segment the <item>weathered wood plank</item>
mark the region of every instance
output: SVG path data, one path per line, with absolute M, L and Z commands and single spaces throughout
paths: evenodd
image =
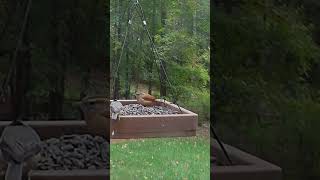
M 130 118 L 121 120 L 117 126 L 118 133 L 119 132 L 125 133 L 136 132 L 159 132 L 170 131 L 168 132 L 175 131 L 194 130 L 197 128 L 196 119 L 195 117 L 187 117 L 189 118 L 181 117 L 149 117 L 151 118 L 144 117 L 140 117 L 142 118 L 138 118 L 130 119 Z
M 179 107 L 167 101 L 164 102 L 160 100 L 157 100 L 158 105 L 163 104 L 167 107 L 176 110 L 181 110 L 181 114 L 163 115 L 146 115 L 124 116 L 120 116 L 120 120 L 116 122 L 112 122 L 111 128 L 115 130 L 115 135 L 110 138 L 118 139 L 137 138 L 160 137 L 188 136 L 195 136 L 197 127 L 198 119 L 198 115 L 181 107 Z M 135 100 L 118 100 L 124 105 L 133 104 L 138 102 Z
M 89 134 L 86 123 L 84 120 L 70 121 L 61 120 L 59 121 L 25 121 L 26 124 L 34 128 L 39 134 L 42 139 L 45 139 L 53 137 L 59 137 L 63 135 L 70 134 Z M 102 169 L 100 170 L 80 170 L 64 171 L 60 171 L 50 170 L 52 171 L 33 170 L 29 172 L 30 180 L 89 180 L 87 179 L 94 180 L 109 180 L 109 169 Z M 10 121 L 0 121 L 0 128 L 1 134 L 5 127 L 11 123 Z M 2 171 L 0 174 L 0 179 L 4 179 L 4 174 Z
M 29 173 L 30 180 L 90 180 L 106 180 L 110 179 L 109 172 L 108 170 L 104 169 L 100 170 L 79 170 L 65 171 L 59 170 L 61 171 L 40 171 L 34 170 Z
M 41 139 L 45 139 L 53 137 L 58 137 L 67 134 L 85 134 L 89 133 L 86 124 L 86 122 L 82 120 L 70 121 L 58 120 L 60 121 L 25 121 L 24 123 L 34 128 L 41 138 Z M 0 131 L 2 132 L 5 127 L 11 123 L 11 121 L 0 121 Z
M 252 180 L 278 180 L 282 179 L 282 170 L 281 168 L 263 160 L 243 151 L 228 145 L 224 144 L 225 147 L 229 155 L 235 164 L 236 165 L 230 166 L 211 166 L 211 179 L 220 180 L 234 180 L 232 179 L 245 180 L 249 179 Z M 214 153 L 215 156 L 217 156 L 217 161 L 223 162 L 227 160 L 224 159 L 224 155 L 220 146 L 212 138 L 211 143 L 211 153 Z
M 196 131 L 195 130 L 191 130 L 189 131 L 185 131 L 167 132 L 150 132 L 132 133 L 119 133 L 114 135 L 113 138 L 114 139 L 126 139 L 143 138 L 151 138 L 168 137 L 183 137 L 194 136 L 196 135 Z

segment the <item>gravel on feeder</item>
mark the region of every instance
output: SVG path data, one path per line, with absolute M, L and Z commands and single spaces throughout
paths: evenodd
M 92 136 L 87 134 L 85 135 L 65 135 L 58 138 L 54 138 L 48 139 L 42 142 L 42 150 L 40 154 L 41 155 L 37 165 L 36 169 L 41 170 L 62 170 L 85 169 L 109 169 L 109 142 L 102 137 L 98 136 Z
M 121 111 L 120 110 L 120 115 L 126 116 L 131 115 L 166 115 L 175 114 L 179 114 L 178 111 L 175 111 L 169 108 L 161 106 L 156 106 L 146 107 L 140 104 L 129 104 L 124 106 L 123 107 Z

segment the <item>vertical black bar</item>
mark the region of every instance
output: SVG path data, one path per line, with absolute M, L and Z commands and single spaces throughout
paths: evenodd
M 110 1 L 105 1 L 106 3 L 106 29 L 106 35 L 107 39 L 106 44 L 106 52 L 107 52 L 105 60 L 106 60 L 106 72 L 107 80 L 106 78 L 107 88 L 106 93 L 108 102 L 106 104 L 107 108 L 107 112 L 109 112 L 110 107 L 108 106 L 110 105 L 109 102 L 111 98 L 110 97 L 110 77 L 110 64 L 111 60 L 110 53 Z M 108 154 L 109 162 L 108 175 L 109 173 L 108 179 L 110 179 L 110 145 L 109 143 L 108 150 Z M 107 135 L 109 139 L 108 140 L 110 144 L 110 138 L 109 134 Z M 108 123 L 110 124 L 110 117 Z M 109 127 L 111 126 L 107 127 L 110 129 Z
M 214 28 L 213 27 L 213 4 L 211 0 L 210 2 L 210 43 L 210 67 L 209 71 L 210 77 L 210 160 L 214 155 L 211 153 L 213 152 L 211 144 L 211 142 L 213 138 L 212 136 L 213 134 L 211 129 L 213 128 L 213 122 L 215 121 L 214 106 L 215 101 L 214 101 L 213 97 L 214 87 L 213 76 L 213 72 L 214 66 L 213 68 L 214 54 L 214 45 L 213 41 L 214 37 L 213 32 Z M 210 178 L 211 180 L 213 176 L 211 160 L 210 162 Z
M 213 126 L 217 122 L 216 109 L 216 102 L 217 96 L 216 98 L 215 94 L 217 88 L 217 84 L 213 81 L 214 73 L 214 72 L 218 71 L 215 66 L 215 61 L 214 57 L 215 57 L 216 48 L 214 42 L 214 29 L 219 27 L 214 27 L 214 22 L 213 24 L 214 18 L 214 5 L 218 2 L 212 1 L 214 2 L 210 1 L 210 51 L 210 100 L 210 110 L 211 108 L 210 115 L 210 131 L 211 141 L 216 140 L 221 148 L 230 165 L 232 165 L 232 161 L 227 152 L 223 144 L 220 140 L 220 139 L 216 133 Z M 214 154 L 210 154 L 211 157 Z M 212 175 L 213 171 L 212 173 L 211 171 L 211 177 Z M 209 152 L 213 152 L 212 150 Z

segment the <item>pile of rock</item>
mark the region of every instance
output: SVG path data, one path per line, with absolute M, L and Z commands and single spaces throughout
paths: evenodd
M 126 115 L 165 115 L 174 114 L 178 114 L 178 111 L 175 111 L 169 108 L 162 106 L 158 106 L 146 107 L 142 105 L 138 104 L 128 104 L 130 105 L 125 105 L 120 112 L 120 114 L 125 116 Z
M 52 138 L 42 142 L 42 150 L 40 154 L 40 158 L 37 165 L 37 169 L 42 170 L 62 170 L 85 169 L 109 169 L 109 143 L 103 138 L 98 136 L 84 135 L 66 135 L 59 138 Z

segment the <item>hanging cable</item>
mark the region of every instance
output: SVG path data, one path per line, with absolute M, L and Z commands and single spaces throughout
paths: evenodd
M 221 148 L 225 156 L 229 162 L 230 165 L 234 164 L 233 163 L 229 155 L 217 134 L 215 133 L 214 128 L 213 128 L 216 122 L 217 117 L 216 119 L 215 113 L 214 115 L 213 112 L 210 116 L 210 128 L 211 132 Z M 214 68 L 214 62 L 212 59 L 211 63 L 210 74 L 211 74 L 212 69 L 215 69 L 215 73 L 221 74 L 222 76 L 222 73 L 220 73 L 218 68 Z M 210 82 L 210 87 L 213 86 L 212 90 L 214 94 L 216 91 L 216 84 L 211 84 L 214 82 Z M 216 101 L 212 102 L 211 103 L 211 109 L 215 109 Z M 211 57 L 213 57 L 212 55 Z
M 2 98 L 8 94 L 6 94 L 7 92 L 5 91 L 8 91 L 7 87 L 8 83 L 10 80 L 10 73 L 12 73 L 12 68 L 14 68 L 14 63 L 11 63 L 9 67 L 9 71 L 8 72 L 4 78 L 0 88 L 0 98 Z M 14 18 L 13 14 L 18 15 L 18 4 L 15 7 L 14 11 L 8 12 L 9 14 L 9 16 L 6 22 L 5 23 L 4 27 L 1 32 L 0 35 L 0 41 L 2 41 L 3 40 L 5 36 L 4 35 L 7 30 L 9 26 L 10 21 Z M 12 57 L 8 58 L 12 60 Z M 28 3 L 27 1 L 26 4 Z M 20 2 L 16 2 L 18 3 Z
M 129 8 L 128 10 L 129 16 L 130 17 L 127 23 L 127 26 L 124 39 L 121 50 L 120 56 L 117 64 L 115 61 L 116 65 L 115 63 L 116 66 L 114 75 L 113 80 L 113 98 L 116 102 L 116 84 L 115 84 L 118 77 L 118 73 L 121 62 L 121 61 L 123 54 L 125 45 L 127 41 L 128 32 L 129 30 L 129 26 L 130 26 L 132 22 L 131 19 L 131 14 L 132 16 L 131 12 L 134 5 L 133 3 Z
M 27 22 L 28 20 L 30 8 L 31 8 L 32 0 L 29 0 L 26 8 L 25 15 L 23 21 L 22 27 L 19 35 L 17 45 L 14 52 L 12 63 L 10 67 L 11 67 L 9 73 L 8 72 L 8 77 L 6 78 L 3 86 L 6 87 L 8 84 L 10 79 L 14 72 L 14 68 L 13 67 L 15 66 L 16 62 L 17 55 L 22 43 L 23 38 L 26 27 Z
M 17 15 L 18 13 L 18 8 L 19 10 L 18 6 L 20 2 L 21 3 L 24 4 L 20 1 L 22 0 L 19 1 L 21 2 L 17 1 L 16 3 L 17 3 L 13 10 L 10 10 L 7 6 L 6 10 L 8 15 L 6 16 L 8 17 L 5 22 L 4 25 L 4 26 L 0 33 L 0 42 L 6 37 L 5 34 L 9 27 L 10 22 L 13 20 L 14 15 Z
M 122 46 L 120 56 L 118 61 L 119 62 L 115 64 L 116 66 L 115 71 L 113 79 L 114 100 L 116 100 L 116 81 L 118 74 L 119 69 L 123 54 L 125 45 L 127 41 L 128 31 L 129 31 L 129 27 L 132 23 L 132 16 L 131 18 L 132 12 L 132 8 L 137 8 L 138 12 L 138 14 L 143 24 L 143 28 L 147 35 L 150 42 L 152 51 L 154 56 L 154 61 L 156 64 L 160 69 L 157 68 L 159 75 L 161 83 L 166 82 L 167 82 L 168 86 L 173 90 L 174 102 L 178 107 L 180 111 L 181 112 L 182 112 L 181 107 L 178 105 L 177 100 L 176 89 L 171 83 L 168 77 L 167 73 L 163 64 L 163 59 L 161 58 L 160 57 L 158 52 L 156 48 L 150 33 L 147 27 L 147 24 L 143 9 L 138 0 L 133 0 L 133 4 L 130 6 L 128 14 L 129 13 L 130 13 L 127 25 L 128 25 L 126 31 L 124 40 Z M 162 70 L 164 77 L 162 77 L 160 70 Z
M 11 67 L 15 67 L 15 66 L 17 59 L 18 52 L 20 49 L 23 39 L 25 33 L 26 27 L 28 20 L 31 7 L 32 4 L 32 0 L 29 0 L 27 5 L 25 13 L 21 30 L 19 36 L 17 45 L 15 50 Z M 9 74 L 9 76 L 7 82 L 8 84 L 8 80 L 10 80 L 12 75 L 16 73 L 16 69 L 15 68 L 11 68 Z M 22 118 L 21 116 L 23 115 L 19 114 L 18 114 L 17 118 L 15 118 L 13 119 L 13 123 L 17 122 L 18 120 L 18 119 Z M 17 101 L 16 103 L 18 103 Z
M 223 152 L 225 156 L 229 162 L 230 166 L 231 165 L 233 164 L 230 157 L 229 156 L 224 146 L 215 132 L 213 126 L 210 126 L 211 131 L 214 137 L 217 141 L 219 145 L 223 151 Z
M 23 37 L 26 27 L 31 6 L 32 2 L 32 0 L 28 0 L 30 1 L 26 2 L 26 8 L 24 16 L 23 22 L 20 33 L 17 40 L 17 44 L 15 49 L 11 64 L 10 65 L 9 71 L 4 79 L 4 80 L 0 88 L 0 95 L 1 101 L 5 101 L 4 102 L 8 99 L 5 98 L 8 96 L 8 92 L 10 92 L 9 86 L 9 82 L 10 82 L 12 77 L 15 72 L 15 67 L 14 69 L 17 60 L 16 60 L 18 52 L 22 43 Z M 14 121 L 16 120 L 15 118 Z
M 163 61 L 162 57 L 161 59 L 158 52 L 156 48 L 150 33 L 147 27 L 146 27 L 147 25 L 145 15 L 142 7 L 137 0 L 135 4 L 136 5 L 140 13 L 139 14 L 141 19 L 143 23 L 144 30 L 146 31 L 151 44 L 151 48 L 156 58 L 155 57 L 155 62 L 157 65 L 157 58 L 159 62 L 159 66 L 163 72 L 165 77 L 165 79 L 169 86 L 174 92 L 173 94 L 174 102 L 178 107 L 180 111 L 181 112 L 182 112 L 181 108 L 176 101 L 177 101 L 176 92 L 176 88 L 173 86 L 172 85 L 169 79 L 162 61 Z M 161 80 L 161 75 L 160 78 Z
M 163 64 L 161 60 L 163 59 L 160 60 L 160 57 L 158 52 L 153 41 L 150 33 L 146 26 L 147 26 L 146 19 L 144 13 L 144 12 L 141 5 L 138 3 L 135 4 L 139 7 L 140 13 L 140 17 L 143 23 L 143 26 L 145 30 L 147 33 L 149 39 L 151 43 L 152 49 L 157 57 L 155 58 L 158 58 L 160 66 L 164 72 L 165 77 L 169 85 L 172 86 L 171 82 L 169 80 Z

